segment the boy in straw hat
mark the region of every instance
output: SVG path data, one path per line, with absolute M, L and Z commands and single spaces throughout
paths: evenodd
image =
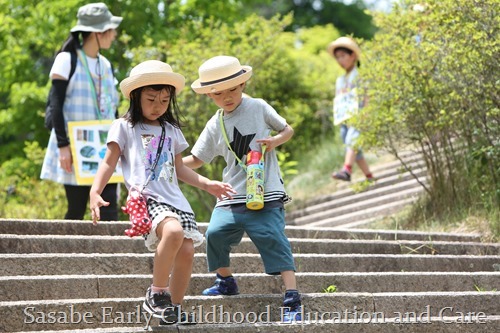
M 365 101 L 357 96 L 358 74 L 357 67 L 360 67 L 360 60 L 361 51 L 359 47 L 353 39 L 348 37 L 341 37 L 328 45 L 327 49 L 329 54 L 336 59 L 338 63 L 347 73 L 339 77 L 336 82 L 336 92 L 334 102 L 334 125 L 340 125 L 340 132 L 342 140 L 346 147 L 344 166 L 341 170 L 332 174 L 332 178 L 345 181 L 351 181 L 352 167 L 355 161 L 369 181 L 374 180 L 361 150 L 354 147 L 357 139 L 361 133 L 355 128 L 348 125 L 348 119 L 354 115 L 363 106 Z
M 97 223 L 100 217 L 100 208 L 109 205 L 101 196 L 102 190 L 112 175 L 120 157 L 126 187 L 130 190 L 133 186 L 139 188 L 147 201 L 147 210 L 152 221 L 152 228 L 145 238 L 145 244 L 150 251 L 155 251 L 152 284 L 147 290 L 143 309 L 155 317 L 161 318 L 167 323 L 193 323 L 193 312 L 189 316 L 181 310 L 181 305 L 190 280 L 195 246 L 199 246 L 203 241 L 203 236 L 198 230 L 194 214 L 189 203 L 179 188 L 178 179 L 204 190 L 219 198 L 230 196 L 233 192 L 230 185 L 208 179 L 199 175 L 184 165 L 181 154 L 188 146 L 180 128 L 180 111 L 177 104 L 176 95 L 182 91 L 185 81 L 182 75 L 174 72 L 168 64 L 154 59 L 139 64 L 132 69 L 129 76 L 120 83 L 121 90 L 125 97 L 130 100 L 130 106 L 126 114 L 112 123 L 107 138 L 107 150 L 103 162 L 99 168 L 90 192 L 90 203 L 93 222 Z
M 205 94 L 220 108 L 208 122 L 191 151 L 192 155 L 184 157 L 184 164 L 193 168 L 199 168 L 205 163 L 209 163 L 217 156 L 222 156 L 227 164 L 223 172 L 223 181 L 231 184 L 236 193 L 232 198 L 226 197 L 218 200 L 212 214 L 206 234 L 208 267 L 210 271 L 216 271 L 215 285 L 202 291 L 204 295 L 235 295 L 239 293 L 237 284 L 230 268 L 230 249 L 241 241 L 244 231 L 250 237 L 258 249 L 264 264 L 266 273 L 272 275 L 281 274 L 286 290 L 282 310 L 282 320 L 288 322 L 301 319 L 301 298 L 296 288 L 295 267 L 290 244 L 285 234 L 284 204 L 289 200 L 281 177 L 275 148 L 289 140 L 293 134 L 293 130 L 281 116 L 264 100 L 242 96 L 245 85 L 252 75 L 252 67 L 242 66 L 237 58 L 229 56 L 216 56 L 203 63 L 199 68 L 199 78 L 191 86 L 196 93 Z M 246 170 L 240 161 L 245 161 L 248 151 L 261 151 L 262 144 L 266 146 L 264 162 L 265 177 L 264 207 L 260 210 L 249 210 L 246 206 Z M 271 130 L 277 133 L 271 137 Z

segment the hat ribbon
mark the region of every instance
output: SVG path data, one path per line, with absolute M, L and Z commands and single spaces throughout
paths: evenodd
M 221 82 L 234 78 L 245 73 L 246 71 L 243 69 L 238 72 L 234 74 L 217 80 L 205 82 L 200 82 L 201 87 L 202 86 L 205 86 Z

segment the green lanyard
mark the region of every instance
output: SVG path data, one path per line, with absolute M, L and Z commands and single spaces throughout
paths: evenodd
M 98 119 L 98 120 L 102 120 L 101 112 L 99 106 L 100 102 L 95 89 L 95 84 L 93 80 L 91 75 L 86 57 L 81 50 L 77 50 L 78 57 L 79 57 L 86 70 L 88 78 L 90 82 L 91 91 L 93 95 L 94 99 L 94 104 L 96 108 L 96 115 Z M 99 76 L 99 88 L 101 88 L 101 76 Z
M 238 163 L 245 171 L 246 173 L 247 168 L 245 163 L 243 163 L 239 157 L 235 153 L 230 145 L 229 141 L 225 127 L 223 119 L 223 111 L 221 108 L 219 111 L 219 119 L 222 133 L 225 140 L 226 144 L 238 162 Z M 266 145 L 262 145 L 261 147 L 262 151 L 261 159 L 263 162 L 264 158 L 264 154 L 266 150 Z
M 231 151 L 238 162 L 238 163 L 246 172 L 246 166 L 236 154 L 231 147 L 229 141 L 224 124 L 223 117 L 223 111 L 221 108 L 219 111 L 219 118 L 220 122 L 221 130 L 227 146 L 228 146 L 229 150 Z

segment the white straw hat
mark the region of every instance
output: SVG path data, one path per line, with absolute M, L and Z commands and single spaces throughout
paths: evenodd
M 83 6 L 79 8 L 77 15 L 78 20 L 76 26 L 71 29 L 71 32 L 79 31 L 86 32 L 102 32 L 106 31 L 110 29 L 116 29 L 124 18 L 112 15 L 105 3 L 92 3 Z
M 204 62 L 199 68 L 199 77 L 191 86 L 196 93 L 203 94 L 216 92 L 225 90 L 236 86 L 247 81 L 252 75 L 252 66 L 242 66 L 237 58 L 230 56 L 216 56 Z
M 361 50 L 357 44 L 352 38 L 348 37 L 339 37 L 339 38 L 329 44 L 327 48 L 328 53 L 333 57 L 335 57 L 334 53 L 335 49 L 340 48 L 340 47 L 348 49 L 352 51 L 356 54 L 358 61 L 360 58 L 361 54 Z
M 164 62 L 156 60 L 148 60 L 136 65 L 131 71 L 129 76 L 120 82 L 120 88 L 124 96 L 128 99 L 130 98 L 130 93 L 137 88 L 152 85 L 171 85 L 175 87 L 177 96 L 181 92 L 185 84 L 185 78 L 180 74 L 174 73 L 170 65 Z

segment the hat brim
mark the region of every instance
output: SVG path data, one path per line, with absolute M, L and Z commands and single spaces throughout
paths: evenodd
M 110 20 L 99 26 L 93 26 L 77 25 L 70 30 L 72 32 L 80 31 L 83 32 L 104 32 L 110 29 L 115 29 L 119 26 L 123 19 L 123 17 L 115 16 L 113 16 Z
M 358 60 L 359 60 L 361 55 L 361 51 L 359 47 L 358 47 L 352 43 L 341 41 L 335 41 L 331 43 L 330 43 L 327 48 L 328 53 L 333 57 L 335 57 L 334 51 L 338 48 L 344 48 L 348 49 L 352 51 L 356 54 Z
M 242 66 L 244 73 L 236 77 L 220 82 L 208 85 L 202 85 L 200 79 L 198 79 L 192 83 L 191 87 L 196 93 L 200 94 L 204 94 L 218 92 L 232 88 L 249 80 L 252 75 L 252 66 Z
M 126 98 L 130 100 L 130 93 L 134 90 L 141 87 L 152 85 L 171 85 L 175 87 L 177 96 L 181 92 L 185 85 L 185 78 L 181 74 L 175 73 L 143 73 L 126 78 L 120 83 L 120 87 L 121 91 Z

